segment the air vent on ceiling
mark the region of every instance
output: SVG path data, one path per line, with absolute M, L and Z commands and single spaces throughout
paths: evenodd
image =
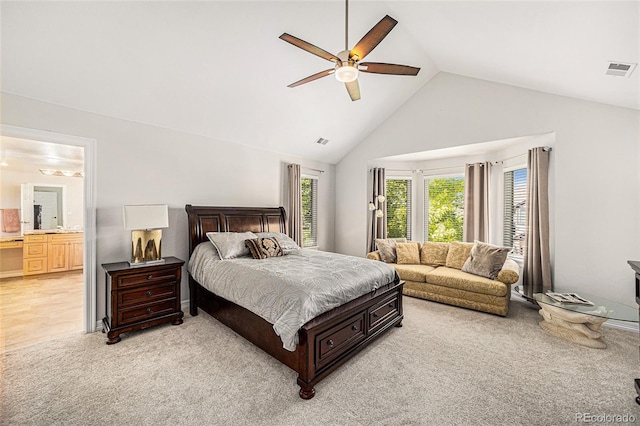
M 611 61 L 608 66 L 606 73 L 606 75 L 618 76 L 625 77 L 629 77 L 635 68 L 637 64 L 631 63 L 615 62 Z
M 316 142 L 317 144 L 326 145 L 329 141 L 330 140 L 320 137 Z

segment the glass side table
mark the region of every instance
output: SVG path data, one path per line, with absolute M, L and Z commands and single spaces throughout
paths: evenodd
M 534 299 L 541 308 L 539 313 L 544 319 L 538 323 L 541 328 L 553 335 L 590 348 L 606 348 L 606 344 L 602 339 L 601 325 L 609 319 L 637 323 L 639 319 L 637 308 L 593 295 L 572 291 L 595 304 L 587 305 L 559 302 L 542 293 L 534 293 Z M 553 292 L 562 293 L 573 292 L 565 290 L 557 289 Z M 515 291 L 520 291 L 517 286 Z

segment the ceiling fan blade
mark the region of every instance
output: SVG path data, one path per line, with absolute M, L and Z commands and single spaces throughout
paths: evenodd
M 336 56 L 318 47 L 296 37 L 286 33 L 283 33 L 279 38 L 289 43 L 306 51 L 322 58 L 336 63 L 340 62 L 340 59 Z
M 292 88 L 313 81 L 331 74 L 335 72 L 335 68 L 331 68 L 317 73 L 286 86 Z
M 350 52 L 350 58 L 360 61 L 368 54 L 385 38 L 398 22 L 393 18 L 387 15 L 379 21 L 356 45 Z
M 360 92 L 358 80 L 357 79 L 351 82 L 346 82 L 345 85 L 346 88 L 352 101 L 356 101 L 360 99 Z
M 408 75 L 413 76 L 417 75 L 420 70 L 420 68 L 410 66 L 384 63 L 368 62 L 363 63 L 361 62 L 358 66 L 359 71 L 370 73 L 384 74 L 401 75 Z

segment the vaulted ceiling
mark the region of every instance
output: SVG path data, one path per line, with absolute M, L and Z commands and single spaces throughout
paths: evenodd
M 361 101 L 352 102 L 342 84 L 331 76 L 291 89 L 286 85 L 332 66 L 329 62 L 277 39 L 284 31 L 336 54 L 345 47 L 344 1 L 293 1 L 105 2 L 1 2 L 1 82 L 3 91 L 86 111 L 327 162 L 337 162 L 440 71 L 447 72 L 612 105 L 640 109 L 640 70 L 636 69 L 629 78 L 605 76 L 609 61 L 638 63 L 640 54 L 640 3 L 636 1 L 350 1 L 348 43 L 352 46 L 387 13 L 400 22 L 366 60 L 421 66 L 418 77 L 360 74 Z M 331 141 L 323 146 L 315 143 L 320 136 Z

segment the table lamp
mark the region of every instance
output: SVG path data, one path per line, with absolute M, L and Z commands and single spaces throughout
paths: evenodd
M 131 231 L 131 245 L 132 249 L 131 259 L 128 263 L 133 267 L 164 263 L 164 259 L 161 256 L 161 248 L 162 228 L 168 228 L 168 205 L 126 205 L 123 207 L 124 219 L 124 228 Z

